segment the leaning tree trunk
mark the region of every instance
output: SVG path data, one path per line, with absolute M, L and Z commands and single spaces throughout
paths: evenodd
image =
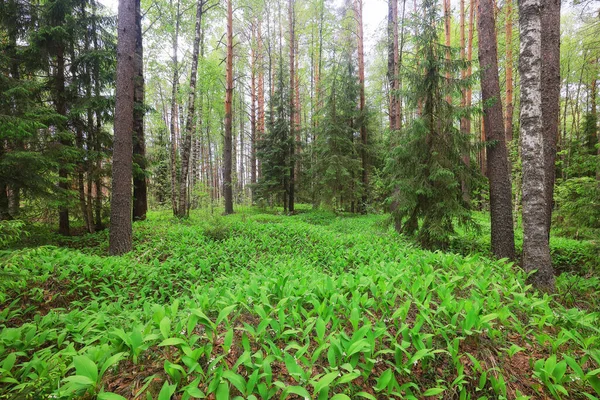
M 133 158 L 139 169 L 133 175 L 133 220 L 145 220 L 148 207 L 147 200 L 146 163 L 145 147 L 144 124 L 144 85 L 143 62 L 143 44 L 141 18 L 141 9 L 140 0 L 136 0 L 136 52 L 135 61 L 134 104 Z
M 532 282 L 537 288 L 553 291 L 555 284 L 549 248 L 546 214 L 544 140 L 542 114 L 542 95 L 541 74 L 542 70 L 541 49 L 542 32 L 541 21 L 541 0 L 519 0 L 519 22 L 521 43 L 520 47 L 519 70 L 521 79 L 520 118 L 520 128 L 522 155 L 523 183 L 522 182 L 523 224 L 524 235 L 523 242 L 523 267 L 527 273 L 537 270 L 531 277 Z
M 233 80 L 233 43 L 232 0 L 227 0 L 227 46 L 226 69 L 226 85 L 225 108 L 224 146 L 223 153 L 224 162 L 223 167 L 223 189 L 225 200 L 225 215 L 234 213 L 233 206 L 232 169 L 232 114 Z
M 135 26 L 136 20 L 136 0 L 120 0 L 119 4 L 116 97 L 114 131 L 114 142 L 112 176 L 112 192 L 109 243 L 109 251 L 111 255 L 119 255 L 130 251 L 132 247 L 132 190 L 133 142 L 132 137 L 134 122 L 134 93 L 136 42 L 136 31 L 130 28 Z
M 542 62 L 542 80 L 541 84 L 542 98 L 542 129 L 544 137 L 544 155 L 546 212 L 545 221 L 549 241 L 553 204 L 553 193 L 555 178 L 555 163 L 557 148 L 557 141 L 559 133 L 560 87 L 560 0 L 542 0 L 541 28 L 542 32 L 541 52 Z
M 496 35 L 493 0 L 479 0 L 478 18 L 479 54 L 479 62 L 481 69 L 482 102 L 484 106 L 484 123 L 486 127 L 487 138 L 490 143 L 487 152 L 488 174 L 490 189 L 491 233 L 492 251 L 496 257 L 501 258 L 515 259 L 515 250 L 511 200 L 512 196 L 512 189 L 509 174 L 509 167 L 505 139 L 502 108 L 501 102 L 492 100 L 500 98 L 500 88 L 498 70 Z

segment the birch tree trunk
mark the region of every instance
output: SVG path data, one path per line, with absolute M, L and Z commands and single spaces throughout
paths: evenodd
M 527 273 L 537 270 L 531 277 L 532 284 L 541 289 L 552 291 L 555 286 L 548 241 L 548 234 L 546 221 L 545 164 L 542 104 L 542 94 L 541 75 L 542 71 L 541 48 L 542 33 L 541 16 L 541 0 L 519 0 L 520 53 L 519 62 L 519 71 L 521 79 L 520 119 L 523 177 L 522 192 L 524 237 L 523 242 L 523 267 Z
M 175 19 L 175 30 L 173 38 L 172 55 L 173 74 L 170 123 L 171 147 L 170 159 L 171 177 L 171 197 L 173 215 L 178 216 L 177 191 L 177 131 L 178 119 L 177 104 L 178 70 L 178 40 L 180 20 L 180 2 L 177 0 L 177 5 Z
M 515 259 L 515 250 L 511 200 L 512 192 L 505 139 L 502 108 L 502 103 L 493 99 L 500 99 L 500 88 L 498 70 L 496 34 L 493 0 L 479 0 L 478 19 L 477 23 L 479 42 L 479 61 L 481 68 L 482 103 L 484 104 L 484 122 L 488 139 L 491 143 L 487 150 L 487 166 L 490 189 L 491 235 L 492 251 L 496 257 L 501 258 Z

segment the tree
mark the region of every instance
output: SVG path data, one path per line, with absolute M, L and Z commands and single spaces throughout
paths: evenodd
M 288 194 L 289 198 L 288 203 L 288 208 L 290 213 L 294 212 L 295 190 L 295 148 L 296 146 L 293 140 L 295 137 L 296 125 L 297 119 L 296 121 L 295 93 L 296 89 L 295 80 L 295 46 L 296 42 L 295 33 L 295 23 L 294 0 L 289 0 L 288 6 L 289 20 L 289 46 L 290 68 L 290 94 L 289 99 L 290 131 L 290 138 L 292 139 L 290 142 L 290 171 L 288 185 Z
M 359 109 L 361 113 L 360 120 L 360 133 L 361 145 L 360 149 L 362 169 L 361 173 L 362 191 L 362 198 L 359 208 L 362 213 L 366 213 L 369 185 L 369 172 L 367 148 L 368 142 L 366 116 L 365 85 L 364 49 L 363 40 L 364 42 L 363 25 L 363 0 L 355 0 L 355 9 L 357 24 L 357 29 L 358 69 L 359 91 Z
M 390 98 L 389 103 L 389 120 L 390 130 L 396 130 L 400 129 L 401 123 L 401 108 L 399 96 L 399 61 L 398 28 L 398 0 L 388 0 L 388 67 L 387 71 L 389 83 Z
M 111 255 L 119 255 L 129 252 L 132 247 L 132 190 L 133 142 L 132 138 L 134 123 L 134 89 L 135 84 L 136 30 L 131 28 L 136 26 L 136 0 L 119 0 L 117 68 L 115 121 L 115 132 L 112 174 L 112 192 L 109 241 L 109 251 Z
M 505 139 L 498 69 L 495 21 L 493 0 L 479 0 L 478 17 L 477 23 L 479 40 L 479 61 L 481 68 L 481 77 L 482 99 L 487 138 L 487 161 L 490 192 L 491 233 L 492 252 L 499 258 L 515 259 L 515 251 L 512 212 L 512 190 Z
M 386 167 L 392 191 L 390 202 L 395 205 L 392 211 L 398 231 L 411 235 L 415 234 L 423 246 L 437 248 L 446 246 L 456 223 L 465 226 L 474 226 L 468 201 L 463 198 L 460 182 L 469 182 L 477 177 L 476 171 L 462 161 L 463 154 L 470 154 L 470 138 L 455 128 L 455 122 L 464 111 L 445 100 L 448 95 L 458 93 L 471 82 L 458 79 L 447 82 L 445 75 L 447 68 L 454 75 L 465 65 L 464 61 L 446 60 L 447 47 L 440 44 L 437 30 L 440 22 L 434 0 L 424 0 L 423 5 L 423 17 L 419 20 L 416 48 L 421 61 L 419 68 L 409 76 L 414 94 L 413 104 L 421 107 L 421 114 L 401 132 L 398 145 L 392 148 Z
M 546 210 L 547 204 L 545 192 L 545 179 L 546 171 L 545 164 L 542 104 L 542 86 L 541 82 L 542 64 L 541 43 L 542 39 L 541 0 L 519 0 L 519 21 L 521 44 L 520 48 L 519 69 L 521 80 L 520 115 L 520 128 L 523 178 L 522 190 L 524 236 L 523 241 L 523 268 L 528 272 L 538 271 L 530 277 L 532 282 L 539 288 L 547 290 L 553 290 L 555 285 L 548 240 L 548 232 L 546 220 Z
M 513 97 L 513 56 L 512 33 L 513 28 L 512 24 L 513 14 L 513 8 L 512 6 L 513 0 L 506 0 L 506 11 L 505 16 L 506 20 L 505 27 L 505 45 L 506 49 L 505 64 L 506 65 L 505 72 L 506 79 L 505 90 L 505 102 L 506 106 L 505 121 L 505 139 L 510 142 L 513 138 L 513 116 L 514 112 Z
M 233 204 L 232 160 L 232 111 L 233 89 L 233 23 L 232 0 L 227 0 L 227 44 L 226 67 L 226 86 L 225 109 L 225 127 L 223 155 L 224 162 L 223 175 L 223 189 L 225 201 L 225 215 L 234 213 Z
M 546 228 L 549 240 L 552 216 L 554 183 L 555 183 L 555 163 L 557 148 L 557 141 L 559 133 L 560 88 L 560 0 L 542 0 L 541 21 L 541 57 L 542 63 L 541 67 L 542 119 L 544 166 L 545 171 L 544 190 L 546 200 L 545 217 Z
M 136 71 L 134 95 L 135 97 L 134 120 L 133 159 L 136 167 L 133 174 L 133 220 L 145 220 L 148 207 L 147 197 L 146 158 L 144 127 L 144 116 L 145 112 L 144 97 L 143 51 L 142 23 L 141 8 L 140 0 L 136 0 L 136 48 L 135 67 Z

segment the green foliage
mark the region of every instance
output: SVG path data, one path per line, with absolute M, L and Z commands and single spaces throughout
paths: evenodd
M 465 200 L 461 185 L 470 185 L 477 175 L 476 169 L 463 162 L 464 155 L 470 155 L 470 138 L 455 128 L 457 119 L 467 111 L 457 108 L 447 101 L 446 97 L 458 93 L 467 86 L 470 82 L 453 79 L 449 82 L 445 77 L 446 71 L 454 73 L 463 66 L 465 62 L 445 60 L 447 48 L 439 44 L 438 31 L 439 18 L 435 2 L 426 0 L 423 4 L 423 17 L 418 24 L 419 33 L 415 45 L 420 55 L 420 66 L 408 75 L 414 89 L 413 102 L 423 108 L 421 114 L 402 131 L 392 133 L 390 155 L 386 168 L 389 179 L 390 204 L 397 229 L 410 235 L 415 234 L 422 245 L 431 248 L 442 248 L 447 246 L 456 222 L 462 226 L 473 226 L 469 202 Z
M 0 221 L 0 248 L 8 247 L 17 242 L 29 233 L 25 230 L 25 222 L 18 220 L 6 220 L 4 221 Z
M 598 313 L 563 306 L 548 296 L 533 292 L 519 268 L 476 255 L 466 257 L 417 249 L 381 226 L 386 216 L 344 217 L 325 212 L 304 212 L 291 217 L 260 213 L 252 209 L 229 217 L 211 217 L 207 211 L 193 212 L 186 221 L 174 221 L 169 212 L 149 214 L 148 220 L 135 224 L 133 252 L 121 257 L 106 257 L 106 232 L 83 236 L 77 246 L 87 246 L 86 251 L 48 246 L 15 251 L 2 259 L 3 272 L 15 274 L 10 280 L 0 280 L 0 390 L 15 398 L 34 397 L 121 399 L 134 391 L 140 397 L 169 399 L 173 395 L 188 398 L 283 398 L 295 396 L 340 399 L 357 398 L 446 396 L 504 398 L 514 389 L 538 398 L 555 395 L 576 398 L 597 395 L 600 335 Z M 589 285 L 577 284 L 577 276 L 566 273 L 557 279 L 561 297 L 572 287 L 585 290 L 589 306 L 598 303 L 599 280 L 585 280 Z M 229 225 L 231 234 L 217 241 L 206 233 L 209 225 Z M 136 383 L 110 391 L 117 377 Z M 570 291 L 569 299 L 581 306 L 580 292 Z M 526 356 L 532 368 L 514 369 Z
M 593 177 L 577 177 L 564 180 L 560 180 L 555 187 L 555 193 L 554 197 L 557 208 L 555 215 L 556 220 L 563 226 L 575 230 L 590 228 L 600 228 L 600 183 Z

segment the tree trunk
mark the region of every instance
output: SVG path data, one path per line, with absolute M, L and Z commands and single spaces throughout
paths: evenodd
M 145 107 L 144 102 L 145 98 L 144 87 L 143 60 L 143 44 L 140 0 L 136 0 L 136 47 L 135 66 L 136 74 L 134 84 L 134 115 L 133 160 L 137 165 L 139 169 L 133 175 L 133 220 L 145 220 L 148 207 L 147 202 L 146 160 L 145 149 L 144 121 Z
M 256 126 L 257 133 L 256 142 L 259 143 L 263 139 L 265 131 L 265 108 L 264 104 L 265 100 L 264 91 L 264 66 L 263 41 L 261 29 L 262 21 L 259 19 L 257 29 L 257 36 L 258 76 L 257 99 L 257 128 Z M 258 161 L 256 176 L 257 174 L 257 180 L 261 175 L 261 160 Z
M 109 251 L 111 255 L 119 255 L 129 252 L 132 247 L 132 168 L 133 142 L 132 138 L 134 123 L 134 92 L 136 45 L 136 0 L 120 0 L 118 15 L 118 39 L 117 66 L 114 146 L 112 176 L 112 192 L 110 226 L 109 243 Z
M 288 4 L 290 37 L 289 39 L 290 53 L 290 102 L 289 106 L 290 118 L 290 138 L 289 161 L 289 167 L 290 169 L 288 185 L 289 189 L 288 192 L 289 198 L 288 205 L 288 209 L 290 213 L 294 212 L 294 207 L 295 185 L 294 181 L 295 173 L 295 132 L 296 128 L 295 107 L 295 36 L 294 5 L 294 0 L 289 0 Z
M 390 90 L 389 99 L 389 118 L 390 130 L 394 131 L 400 129 L 399 112 L 399 87 L 398 83 L 399 77 L 399 70 L 398 27 L 398 0 L 388 0 L 388 68 L 387 72 Z
M 475 8 L 475 0 L 470 0 L 469 11 L 469 30 L 467 44 L 467 77 L 471 78 L 472 74 L 472 61 L 473 45 Z M 466 91 L 466 107 L 470 109 L 472 105 L 472 90 L 470 86 Z M 467 135 L 471 135 L 471 119 L 467 117 L 464 128 Z
M 492 251 L 496 257 L 501 258 L 515 259 L 515 250 L 511 200 L 512 192 L 504 131 L 502 105 L 500 101 L 493 101 L 500 98 L 500 89 L 498 71 L 496 34 L 493 0 L 479 0 L 478 18 L 479 56 L 479 62 L 481 69 L 482 102 L 484 106 L 484 118 L 488 140 L 487 156 L 488 174 L 490 189 L 491 235 Z
M 178 216 L 177 189 L 177 133 L 178 119 L 177 104 L 178 70 L 178 39 L 180 23 L 180 1 L 177 0 L 177 5 L 175 19 L 175 30 L 173 38 L 172 51 L 173 76 L 172 87 L 171 109 L 170 122 L 171 148 L 170 158 L 171 178 L 171 199 L 173 215 Z
M 541 50 L 542 64 L 542 80 L 541 84 L 542 98 L 542 128 L 544 139 L 544 155 L 546 211 L 546 227 L 549 241 L 553 204 L 553 194 L 555 178 L 555 164 L 559 131 L 560 93 L 560 0 L 542 0 L 541 18 L 542 32 Z
M 55 75 L 55 82 L 56 98 L 55 103 L 57 114 L 66 117 L 67 113 L 65 86 L 65 49 L 61 39 L 57 44 L 57 53 L 56 57 L 57 65 Z M 66 203 L 69 197 L 67 193 L 69 189 L 68 172 L 66 165 L 69 162 L 62 156 L 59 168 L 59 181 L 58 186 L 61 191 L 62 201 Z M 69 213 L 67 204 L 62 204 L 59 208 L 59 234 L 68 236 L 70 234 Z M 68 135 L 65 124 L 61 122 L 58 129 L 59 141 L 63 152 L 65 147 L 69 146 L 69 142 Z
M 450 0 L 443 0 L 444 12 L 444 19 L 445 45 L 447 49 L 446 52 L 446 61 L 450 63 L 451 56 L 450 52 L 451 40 L 451 7 Z M 448 83 L 450 83 L 451 75 L 449 70 L 447 70 L 446 75 L 446 79 Z M 452 98 L 451 94 L 447 94 L 446 100 L 448 103 L 452 103 Z
M 250 136 L 250 184 L 256 184 L 256 133 L 257 129 L 256 110 L 256 95 L 257 91 L 256 78 L 258 66 L 258 52 L 253 46 L 258 45 L 258 41 L 256 32 L 258 23 L 256 18 L 251 25 L 252 33 L 251 56 L 251 80 L 250 103 Z M 252 202 L 254 202 L 254 192 L 252 198 Z
M 512 4 L 513 0 L 506 0 L 506 7 L 505 42 L 505 51 L 506 55 L 505 68 L 506 83 L 505 90 L 506 94 L 505 99 L 506 108 L 505 123 L 505 138 L 508 143 L 513 140 L 513 116 L 514 112 L 513 97 L 513 62 L 512 39 L 512 27 L 513 11 Z
M 367 147 L 368 141 L 366 125 L 365 89 L 364 51 L 363 44 L 363 20 L 362 16 L 363 10 L 363 0 L 355 0 L 355 10 L 357 22 L 358 56 L 359 93 L 359 107 L 361 116 L 360 131 L 361 146 L 360 149 L 362 175 L 361 178 L 363 190 L 360 208 L 360 213 L 366 213 L 366 209 L 368 198 L 369 185 L 368 176 L 368 164 Z
M 188 196 L 187 190 L 188 186 L 189 164 L 191 148 L 192 138 L 195 134 L 195 114 L 196 88 L 198 68 L 198 62 L 200 50 L 201 29 L 202 15 L 204 2 L 201 0 L 197 0 L 196 16 L 191 68 L 190 69 L 190 86 L 188 98 L 188 110 L 183 141 L 181 156 L 181 171 L 179 185 L 179 203 L 176 215 L 181 218 L 186 216 L 188 208 L 187 204 Z
M 521 41 L 519 63 L 519 71 L 521 79 L 520 118 L 523 176 L 523 194 L 522 198 L 523 208 L 523 267 L 526 272 L 538 271 L 531 276 L 532 284 L 541 289 L 553 291 L 555 286 L 548 241 L 548 235 L 546 219 L 545 170 L 543 120 L 542 107 L 542 94 L 541 75 L 542 71 L 541 48 L 542 35 L 541 16 L 541 0 L 519 0 L 519 24 Z
M 233 206 L 232 167 L 232 114 L 233 80 L 233 37 L 232 0 L 227 0 L 227 46 L 226 69 L 226 86 L 225 109 L 224 145 L 223 154 L 224 161 L 223 176 L 223 189 L 225 200 L 225 215 L 234 213 Z

